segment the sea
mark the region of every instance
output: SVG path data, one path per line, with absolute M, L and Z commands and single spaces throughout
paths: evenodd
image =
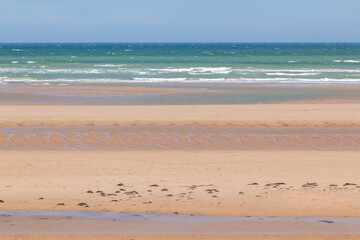
M 0 84 L 35 84 L 84 85 L 113 85 L 126 82 L 215 82 L 266 83 L 300 83 L 304 84 L 313 83 L 360 83 L 360 43 L 29 43 L 25 44 L 7 43 L 0 43 Z

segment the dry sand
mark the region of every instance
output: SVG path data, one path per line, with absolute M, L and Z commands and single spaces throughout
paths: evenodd
M 0 153 L 0 199 L 4 201 L 0 206 L 2 210 L 62 210 L 109 211 L 114 212 L 188 214 L 223 216 L 300 216 L 339 217 L 350 216 L 359 217 L 360 175 L 360 152 L 292 151 L 247 152 L 235 151 L 226 152 L 156 151 L 121 152 L 81 151 L 72 152 L 68 151 L 7 151 Z M 78 203 L 87 203 L 84 207 Z
M 159 126 L 165 125 L 176 126 L 238 126 L 261 127 L 351 127 L 360 126 L 360 104 L 269 104 L 265 105 L 195 105 L 155 106 L 37 106 L 0 106 L 0 126 L 4 127 L 39 126 L 140 126 L 146 125 Z
M 306 235 L 300 234 L 298 235 L 277 236 L 259 235 L 229 236 L 212 236 L 190 235 L 126 235 L 14 235 L 0 235 L 0 240 L 17 240 L 21 239 L 28 240 L 74 240 L 72 239 L 81 240 L 146 240 L 171 240 L 169 239 L 178 240 L 359 240 L 360 238 L 358 235 L 337 235 L 333 236 L 321 235 Z

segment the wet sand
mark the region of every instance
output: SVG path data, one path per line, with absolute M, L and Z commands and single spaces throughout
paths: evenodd
M 188 82 L 186 83 L 128 83 L 110 84 L 107 86 L 90 86 L 85 85 L 81 86 L 61 85 L 14 85 L 12 84 L 0 86 L 0 104 L 5 104 L 16 105 L 20 104 L 65 105 L 180 105 L 209 104 L 253 104 L 264 103 L 268 104 L 273 103 L 360 103 L 359 85 L 341 84 L 324 84 L 268 83 L 202 83 Z
M 358 201 L 360 194 L 359 152 L 345 151 L 264 151 L 260 152 L 252 151 L 215 151 L 211 152 L 205 151 L 105 151 L 2 151 L 0 155 L 0 174 L 1 178 L 0 197 L 3 201 L 0 205 L 2 210 L 31 210 L 88 211 L 206 215 L 215 216 L 283 216 L 342 217 L 347 216 L 360 217 Z
M 351 127 L 333 128 L 315 128 L 311 127 L 303 128 L 299 127 L 275 128 L 270 128 L 228 127 L 176 126 L 129 126 L 127 127 L 42 127 L 0 128 L 0 150 L 119 150 L 123 151 L 130 150 L 205 150 L 209 151 L 224 150 L 327 150 L 331 151 L 338 150 L 351 150 L 356 151 L 360 150 L 360 128 Z
M 306 234 L 299 234 L 288 236 L 280 236 L 258 235 L 229 236 L 212 236 L 190 235 L 168 235 L 164 234 L 158 235 L 142 235 L 136 234 L 130 235 L 124 234 L 126 235 L 117 234 L 85 235 L 74 234 L 68 235 L 30 235 L 32 234 L 24 235 L 0 235 L 0 240 L 16 240 L 20 239 L 29 240 L 70 240 L 74 239 L 81 240 L 105 240 L 103 239 L 112 240 L 167 240 L 172 239 L 181 240 L 185 239 L 186 240 L 358 240 L 360 239 L 358 235 L 332 235 Z
M 21 85 L 12 86 L 0 87 L 0 92 L 4 92 L 18 94 L 48 95 L 49 96 L 61 96 L 96 97 L 117 96 L 140 95 L 145 95 L 150 94 L 157 95 L 193 93 L 198 92 L 203 92 L 199 90 L 166 88 L 153 88 L 131 87 L 111 87 L 89 86 L 49 86 L 39 85 L 37 86 Z
M 333 237 L 343 236 L 350 237 L 360 233 L 360 218 L 285 218 L 263 217 L 259 218 L 253 217 L 213 217 L 181 215 L 122 214 L 74 212 L 39 212 L 35 211 L 15 212 L 0 211 L 0 233 L 9 235 L 14 234 L 26 234 L 30 239 L 30 234 L 34 236 L 40 236 L 44 234 L 60 238 L 65 235 L 76 235 L 80 236 L 85 233 L 89 236 L 95 237 L 102 236 L 105 238 L 111 234 L 124 235 L 138 239 L 147 238 L 154 238 L 158 236 L 166 236 L 170 239 L 175 239 L 183 237 L 187 238 L 192 237 L 196 239 L 202 239 L 206 237 L 213 239 L 221 239 L 221 237 L 239 239 L 243 239 L 244 236 L 256 236 L 259 238 L 266 236 L 280 239 L 285 236 L 291 239 L 295 236 L 314 237 L 320 234 L 327 235 Z

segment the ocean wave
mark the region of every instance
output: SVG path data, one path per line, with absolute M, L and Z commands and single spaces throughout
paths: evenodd
M 270 73 L 274 72 L 293 73 L 360 73 L 360 69 L 314 69 L 241 69 L 237 68 L 239 69 L 233 69 L 233 71 L 241 73 L 243 72 L 248 73 Z
M 140 82 L 183 82 L 189 80 L 186 78 L 135 78 L 131 81 Z
M 360 61 L 354 60 L 333 60 L 333 62 L 339 63 L 343 62 L 344 63 L 360 63 Z
M 16 79 L 0 78 L 0 83 L 27 83 L 32 84 L 30 83 L 41 84 L 52 84 L 50 83 L 57 84 L 61 83 L 76 84 L 97 83 L 106 83 L 123 82 L 123 80 L 117 79 L 46 79 L 48 80 L 42 79 Z
M 97 67 L 110 68 L 112 68 L 123 67 L 127 65 L 125 64 L 96 64 L 93 66 Z
M 0 68 L 0 73 L 13 74 L 45 74 L 46 72 L 46 70 L 35 69 L 21 68 Z
M 19 67 L 15 68 L 0 68 L 0 73 L 13 74 L 41 74 L 39 75 L 48 74 L 70 74 L 68 75 L 75 74 L 119 74 L 123 73 L 126 74 L 140 75 L 149 74 L 153 74 L 153 73 L 149 71 L 145 71 L 142 69 L 118 68 L 117 69 L 107 68 L 99 68 L 69 69 L 49 69 L 45 67 L 47 66 L 38 66 L 38 68 L 23 68 Z
M 312 79 L 308 78 L 243 78 L 240 80 L 247 82 L 272 82 L 291 83 L 320 83 L 325 82 L 329 83 L 336 82 L 341 82 L 356 83 L 360 82 L 360 78 L 316 78 Z
M 287 73 L 279 72 L 276 72 L 272 73 L 266 73 L 266 75 L 273 76 L 310 76 L 317 75 L 320 73 L 313 73 L 315 72 L 311 73 L 307 72 L 301 73 Z
M 14 73 L 33 74 L 45 74 L 54 73 L 73 74 L 95 74 L 104 73 L 106 72 L 99 69 L 45 69 L 45 66 L 38 66 L 42 69 L 34 68 L 0 68 L 0 73 Z
M 265 83 L 324 83 L 322 82 L 331 83 L 341 82 L 352 83 L 360 83 L 360 78 L 343 78 L 339 79 L 331 78 L 316 78 L 318 79 L 298 78 L 136 78 L 128 80 L 124 79 L 103 78 L 85 79 L 49 79 L 45 80 L 41 79 L 34 79 L 26 78 L 12 79 L 2 77 L 4 78 L 0 78 L 0 84 L 22 83 L 29 84 L 87 84 L 91 83 L 104 84 L 113 83 L 136 82 L 223 82 L 250 83 L 254 82 Z
M 352 60 L 344 60 L 345 63 L 360 63 L 360 61 Z
M 98 74 L 103 73 L 105 72 L 98 69 L 48 69 L 44 72 L 51 73 L 63 73 L 80 74 Z
M 261 73 L 271 76 L 308 76 L 320 74 L 345 73 L 343 74 L 354 73 L 360 73 L 360 69 L 341 69 L 337 68 L 331 69 L 271 69 L 239 68 L 221 67 L 202 67 L 180 68 L 161 68 L 157 69 L 153 68 L 132 68 L 119 65 L 104 64 L 98 67 L 90 68 L 47 68 L 46 66 L 28 67 L 26 65 L 13 67 L 0 68 L 0 73 L 5 73 L 12 74 L 16 73 L 31 74 L 49 74 L 53 73 L 66 74 L 106 74 L 108 73 L 113 74 L 122 73 L 135 75 L 157 75 L 161 76 L 161 74 L 174 74 L 178 73 L 179 75 L 183 74 L 194 75 L 227 75 L 230 73 L 245 75 Z M 28 64 L 37 63 L 34 61 L 27 61 Z M 12 61 L 13 64 L 20 63 L 17 61 Z M 180 77 L 187 77 L 185 76 L 177 76 Z
M 228 67 L 193 67 L 189 68 L 171 68 L 159 69 L 155 69 L 149 68 L 150 72 L 151 71 L 162 73 L 187 73 L 191 75 L 213 74 L 228 74 L 232 72 L 233 70 L 232 68 Z
M 37 84 L 77 84 L 100 83 L 104 84 L 108 83 L 112 83 L 135 82 L 217 82 L 232 81 L 236 81 L 239 79 L 227 79 L 223 78 L 211 79 L 201 78 L 197 79 L 185 78 L 135 78 L 131 80 L 119 79 L 105 78 L 101 79 L 97 78 L 93 79 L 63 79 L 65 78 L 57 79 L 50 79 L 46 80 L 40 79 L 18 79 L 0 78 L 0 84 L 18 83 Z

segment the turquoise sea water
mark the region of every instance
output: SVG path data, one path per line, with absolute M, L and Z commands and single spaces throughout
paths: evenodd
M 44 84 L 114 84 L 124 82 L 251 82 L 330 83 L 334 82 L 349 83 L 360 83 L 360 43 L 344 43 L 328 44 L 324 43 L 312 44 L 289 44 L 285 43 L 269 44 L 224 43 L 214 44 L 191 43 L 183 44 L 138 43 L 120 44 L 72 44 L 0 44 L 0 84 L 17 84 L 21 83 Z

